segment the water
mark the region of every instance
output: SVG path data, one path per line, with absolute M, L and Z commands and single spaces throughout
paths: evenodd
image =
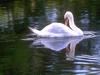
M 100 22 L 100 18 L 99 14 L 100 6 L 99 8 L 100 1 L 98 0 L 81 0 L 83 1 L 77 0 L 54 0 L 56 1 L 48 0 L 13 0 L 15 1 L 9 0 L 0 0 L 0 51 L 0 74 L 3 75 L 99 75 L 100 73 Z M 28 28 L 28 26 L 34 27 L 38 29 L 41 29 L 48 24 L 52 22 L 64 22 L 63 20 L 63 16 L 66 10 L 69 10 L 73 12 L 75 18 L 75 22 L 78 27 L 85 31 L 92 31 L 97 33 L 95 33 L 95 37 L 89 35 L 84 37 L 72 38 L 39 38 L 37 39 L 33 37 L 25 36 L 30 34 L 31 33 Z

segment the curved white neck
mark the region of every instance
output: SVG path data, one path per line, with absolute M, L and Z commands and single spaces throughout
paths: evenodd
M 72 17 L 73 18 L 69 18 L 69 25 L 71 29 L 77 33 L 77 35 L 83 35 L 83 31 L 76 26 L 74 22 L 74 18 Z

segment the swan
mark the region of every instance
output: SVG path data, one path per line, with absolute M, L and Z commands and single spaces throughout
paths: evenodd
M 74 18 L 72 12 L 68 11 L 67 10 L 64 16 L 65 24 L 61 23 L 59 23 L 55 22 L 48 25 L 41 30 L 39 30 L 29 27 L 30 30 L 38 36 L 43 37 L 60 37 L 73 36 L 83 36 L 83 31 L 75 25 L 74 20 Z

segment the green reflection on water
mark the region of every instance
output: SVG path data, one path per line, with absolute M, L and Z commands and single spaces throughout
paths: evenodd
M 19 74 L 17 75 L 24 74 L 22 75 L 28 74 L 29 70 L 29 59 L 30 55 L 28 49 L 26 44 L 25 46 L 25 43 L 21 41 L 17 40 L 9 40 L 11 41 L 0 42 L 0 46 L 1 44 L 0 49 L 1 49 L 0 52 L 0 73 L 4 74 L 3 75 L 7 74 L 8 75 L 16 75 Z

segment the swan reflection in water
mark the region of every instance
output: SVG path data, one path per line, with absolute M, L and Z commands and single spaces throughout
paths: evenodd
M 64 49 L 66 53 L 65 52 L 66 56 L 66 60 L 73 60 L 74 59 L 75 49 L 76 45 L 81 41 L 84 39 L 86 39 L 94 37 L 95 36 L 89 35 L 88 36 L 76 37 L 71 37 L 57 38 L 40 38 L 36 40 L 32 43 L 32 46 L 38 45 L 36 46 L 41 45 L 42 45 L 46 48 L 48 48 L 54 51 L 62 51 L 60 50 Z

